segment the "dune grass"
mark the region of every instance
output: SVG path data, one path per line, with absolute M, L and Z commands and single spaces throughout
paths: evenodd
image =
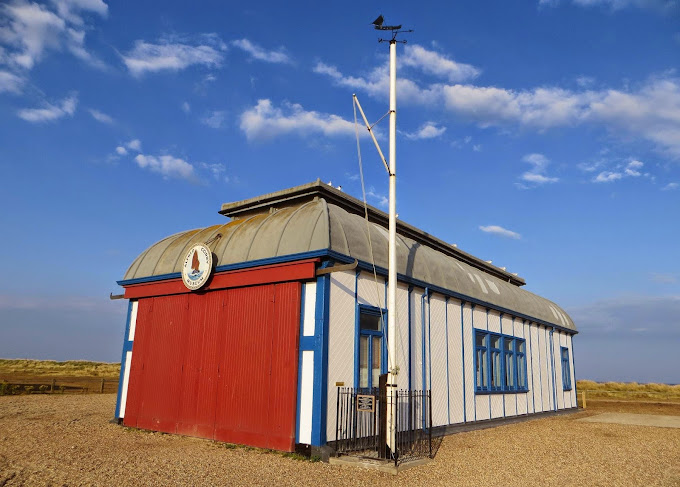
M 644 399 L 665 400 L 680 401 L 680 385 L 672 385 L 656 383 L 646 383 L 642 384 L 635 382 L 596 382 L 588 380 L 578 380 L 577 385 L 577 391 L 587 391 L 588 397 L 596 397 L 622 399 Z
M 59 376 L 78 377 L 90 377 L 110 379 L 118 378 L 120 370 L 120 364 L 77 360 L 62 361 L 19 359 L 0 359 L 0 376 L 9 377 L 7 376 L 55 377 Z

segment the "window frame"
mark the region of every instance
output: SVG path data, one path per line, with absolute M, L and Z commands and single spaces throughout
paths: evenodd
M 527 383 L 526 339 L 475 328 L 473 332 L 474 347 L 475 351 L 474 360 L 475 394 L 491 394 L 524 393 L 529 391 Z M 491 386 L 492 372 L 492 362 L 494 353 L 499 355 L 499 371 L 501 383 Z M 483 356 L 485 351 L 485 362 L 482 372 L 486 379 L 486 385 L 478 384 L 477 371 L 478 357 Z M 513 384 L 508 386 L 506 379 L 506 356 L 510 357 Z M 477 336 L 484 336 L 484 346 L 477 346 Z M 522 365 L 524 384 L 519 384 L 519 369 Z M 499 347 L 492 347 L 492 338 L 499 338 Z M 509 341 L 512 345 L 506 351 L 506 345 Z M 524 352 L 518 351 L 524 343 Z M 521 358 L 521 366 L 519 361 Z
M 570 360 L 571 362 L 570 351 L 568 347 L 561 346 L 560 349 L 562 370 L 562 374 L 563 390 L 568 391 L 572 390 L 571 371 Z M 566 351 L 566 357 L 564 356 Z
M 379 384 L 373 384 L 372 376 L 373 346 L 373 337 L 380 337 L 380 375 L 387 372 L 385 331 L 387 323 L 387 310 L 372 306 L 360 304 L 362 305 L 357 305 L 355 321 L 355 337 L 356 341 L 355 348 L 355 387 L 358 389 L 366 389 L 377 388 Z M 368 374 L 367 375 L 367 387 L 360 386 L 361 379 L 360 364 L 361 360 L 360 356 L 361 352 L 361 337 L 367 337 L 368 348 L 367 355 Z M 361 315 L 363 314 L 380 317 L 382 313 L 382 323 L 379 331 L 375 330 L 361 330 Z

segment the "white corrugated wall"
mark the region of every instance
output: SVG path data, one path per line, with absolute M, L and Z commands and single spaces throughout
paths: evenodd
M 463 339 L 465 370 L 465 411 L 466 421 L 474 421 L 476 417 L 475 373 L 474 366 L 474 354 L 473 321 L 473 311 L 470 303 L 463 305 L 463 330 L 464 328 Z
M 450 423 L 462 423 L 464 420 L 464 375 L 465 370 L 463 362 L 463 349 L 464 331 L 462 327 L 461 306 L 461 302 L 454 299 L 449 299 L 447 306 L 448 348 L 449 358 L 449 401 Z M 466 352 L 470 354 L 470 350 L 468 345 Z M 471 380 L 466 377 L 466 380 Z
M 335 440 L 337 392 L 336 382 L 344 382 L 345 387 L 354 387 L 355 303 L 355 273 L 351 271 L 332 273 L 330 279 L 330 307 L 328 333 L 328 343 L 329 347 L 328 360 L 327 417 L 327 441 Z
M 430 308 L 429 331 L 428 354 L 431 358 L 428 366 L 431 382 L 430 386 L 432 397 L 432 419 L 434 427 L 448 424 L 448 400 L 447 359 L 446 320 L 446 305 L 445 298 L 438 294 L 433 294 L 430 298 Z

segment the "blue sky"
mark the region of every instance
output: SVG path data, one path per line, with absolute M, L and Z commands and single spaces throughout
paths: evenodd
M 387 48 L 368 24 L 379 14 L 415 30 L 398 52 L 398 210 L 400 218 L 527 279 L 527 288 L 564 306 L 581 330 L 574 343 L 578 378 L 680 383 L 680 265 L 677 242 L 680 237 L 680 4 L 665 0 L 571 0 L 508 2 L 326 2 L 294 7 L 287 2 L 104 2 L 100 0 L 11 1 L 0 4 L 0 164 L 3 186 L 0 196 L 4 278 L 0 282 L 0 357 L 119 360 L 126 304 L 107 300 L 132 260 L 149 245 L 172 233 L 222 222 L 219 205 L 322 178 L 355 196 L 361 197 L 351 95 L 356 92 L 372 122 L 388 111 Z M 370 204 L 386 208 L 387 178 L 370 142 L 364 137 L 361 144 Z M 380 123 L 382 146 L 386 149 L 387 122 Z

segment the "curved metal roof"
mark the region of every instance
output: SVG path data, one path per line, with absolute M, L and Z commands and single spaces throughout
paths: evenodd
M 219 234 L 223 235 L 211 245 L 219 266 L 327 249 L 387 269 L 388 231 L 376 222 L 367 223 L 365 218 L 325 198 L 317 195 L 304 201 L 297 200 L 284 202 L 281 208 L 263 207 L 254 212 L 242 212 L 238 218 L 224 224 L 180 233 L 168 237 L 151 246 L 134 261 L 124 276 L 124 281 L 180 273 L 182 261 L 189 248 L 197 243 L 205 242 Z M 400 225 L 398 229 L 397 248 L 398 273 L 419 281 L 486 303 L 568 329 L 576 331 L 574 323 L 562 308 L 550 301 L 525 290 L 505 277 L 504 271 L 490 272 L 475 260 L 460 258 L 453 251 L 446 253 L 423 239 L 412 238 Z M 515 278 L 523 284 L 521 278 Z

